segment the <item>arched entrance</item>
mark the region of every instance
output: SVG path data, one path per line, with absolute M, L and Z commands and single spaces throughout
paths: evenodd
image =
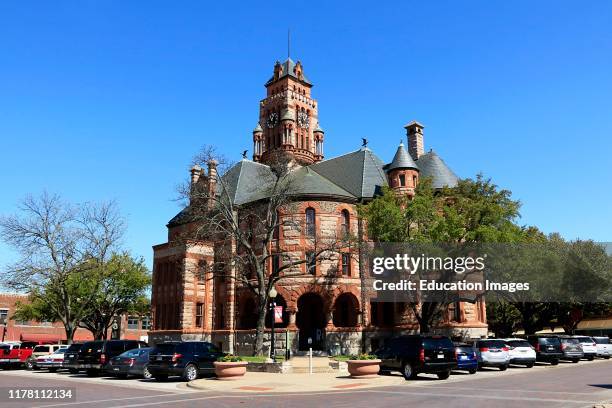
M 298 299 L 297 308 L 296 324 L 299 330 L 299 350 L 308 350 L 310 346 L 315 350 L 325 350 L 325 332 L 326 320 L 324 302 L 321 296 L 315 293 L 310 292 L 304 294 Z M 312 340 L 309 345 L 309 338 Z
M 349 291 L 338 296 L 334 304 L 333 317 L 333 322 L 335 327 L 355 327 L 358 325 L 359 303 L 356 297 Z

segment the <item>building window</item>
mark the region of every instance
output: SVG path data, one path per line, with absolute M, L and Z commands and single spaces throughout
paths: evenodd
M 146 316 L 142 318 L 141 326 L 142 330 L 150 330 L 151 328 L 151 318 L 148 316 Z
M 342 256 L 342 275 L 346 276 L 350 276 L 351 272 L 351 257 L 349 253 L 343 253 Z
M 279 254 L 274 254 L 271 259 L 272 263 L 272 273 L 276 276 L 279 272 L 281 264 L 280 265 L 281 258 Z
M 306 236 L 310 237 L 314 237 L 316 232 L 315 214 L 315 210 L 312 208 L 307 208 L 306 211 Z
M 412 178 L 413 182 L 413 186 L 416 187 L 417 185 L 417 176 L 413 176 Z
M 206 278 L 206 274 L 208 265 L 206 261 L 202 260 L 198 262 L 197 279 L 198 283 L 203 284 L 205 283 Z
M 450 304 L 448 308 L 449 314 L 449 320 L 455 322 L 461 322 L 461 315 L 460 302 L 455 302 L 451 304 Z
M 201 328 L 203 325 L 203 318 L 204 304 L 202 303 L 197 303 L 196 306 L 196 316 L 195 323 L 196 327 Z
M 315 253 L 312 251 L 307 251 L 306 253 L 306 257 L 307 273 L 313 275 L 315 275 L 316 269 L 316 260 Z
M 406 185 L 405 175 L 404 174 L 400 174 L 399 177 L 399 181 L 401 187 L 402 185 L 402 187 Z
M 138 330 L 139 326 L 139 318 L 136 316 L 128 316 L 127 323 L 127 329 L 130 330 Z
M 348 210 L 344 209 L 341 213 L 341 230 L 343 235 L 345 236 L 349 234 L 350 232 L 350 215 Z
M 0 309 L 0 324 L 4 323 L 8 323 L 8 309 Z

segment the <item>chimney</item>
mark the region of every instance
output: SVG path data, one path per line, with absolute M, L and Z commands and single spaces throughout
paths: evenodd
M 210 180 L 212 183 L 216 183 L 217 177 L 217 166 L 218 162 L 216 160 L 212 159 L 210 160 L 209 160 L 207 164 L 208 166 L 208 176 Z
M 408 151 L 413 160 L 417 161 L 419 157 L 424 154 L 424 147 L 423 132 L 424 126 L 417 121 L 413 121 L 406 125 L 405 128 L 407 132 L 408 147 Z
M 190 171 L 191 175 L 191 183 L 192 187 L 197 183 L 199 179 L 202 174 L 202 170 L 204 170 L 197 164 L 195 164 L 191 169 Z

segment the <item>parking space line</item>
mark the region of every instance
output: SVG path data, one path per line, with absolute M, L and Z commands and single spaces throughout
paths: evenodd
M 413 387 L 422 388 L 427 388 L 431 387 L 436 388 L 440 388 L 454 390 L 463 390 L 484 391 L 507 392 L 514 392 L 537 393 L 567 394 L 574 395 L 593 395 L 595 392 L 578 392 L 556 391 L 535 390 L 517 389 L 504 389 L 468 387 L 464 387 L 460 385 L 454 386 L 448 386 L 444 385 L 432 384 L 431 386 L 419 385 L 413 385 Z
M 169 397 L 175 397 L 176 395 L 172 393 L 167 393 L 165 394 L 160 394 L 141 396 L 133 397 L 129 397 L 109 399 L 83 401 L 70 402 L 53 404 L 43 405 L 37 406 L 37 408 L 49 407 L 66 406 L 82 404 L 87 403 L 85 404 L 90 404 L 103 402 L 120 401 L 125 400 L 144 399 L 148 398 Z

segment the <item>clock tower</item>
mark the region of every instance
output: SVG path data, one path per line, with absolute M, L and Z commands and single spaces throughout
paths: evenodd
M 284 63 L 275 62 L 273 77 L 265 83 L 267 93 L 266 98 L 260 101 L 259 121 L 253 132 L 253 161 L 268 163 L 276 153 L 283 153 L 289 155 L 299 164 L 307 165 L 323 160 L 323 145 L 324 133 L 318 122 L 318 102 L 311 98 L 312 83 L 307 79 L 303 72 L 303 67 L 300 61 L 295 62 L 288 58 Z

